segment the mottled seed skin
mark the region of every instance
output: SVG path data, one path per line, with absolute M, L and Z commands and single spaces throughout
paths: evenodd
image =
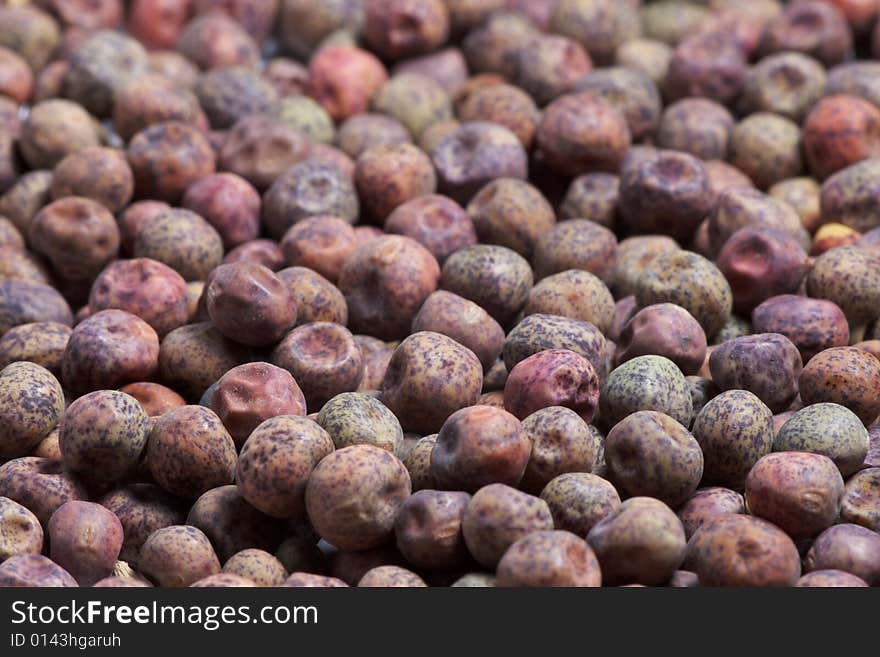
M 76 476 L 64 467 L 60 460 L 38 457 L 21 457 L 7 462 L 0 466 L 0 495 L 7 497 L 24 506 L 35 514 L 45 530 L 51 516 L 58 507 L 70 500 L 88 500 L 88 492 Z
M 745 513 L 744 500 L 741 494 L 731 489 L 720 487 L 707 487 L 697 489 L 677 510 L 677 514 L 682 523 L 685 530 L 685 534 L 688 539 L 705 523 L 718 516 L 726 514 L 738 514 Z
M 825 455 L 833 460 L 845 478 L 852 475 L 862 466 L 869 449 L 869 434 L 860 420 L 852 411 L 836 403 L 814 403 L 796 412 L 777 432 L 773 442 L 773 451 L 804 451 Z
M 5 366 L 0 372 L 0 458 L 13 458 L 27 455 L 56 425 L 63 414 L 65 405 L 64 394 L 59 382 L 47 369 L 34 363 L 19 361 Z
M 880 467 L 871 467 L 856 473 L 846 482 L 845 491 L 841 504 L 840 511 L 840 518 L 847 522 L 861 525 L 876 532 L 880 532 L 880 482 Z
M 704 468 L 703 481 L 708 484 L 729 487 L 736 490 L 742 489 L 747 475 L 756 462 L 771 451 L 773 438 L 772 413 L 762 401 L 751 392 L 743 390 L 732 390 L 720 394 L 705 405 L 695 419 L 692 433 L 700 445 L 704 456 Z
M 611 426 L 632 413 L 642 410 L 650 410 L 659 411 L 668 415 L 686 427 L 690 425 L 693 415 L 692 397 L 685 377 L 672 361 L 662 356 L 641 356 L 626 362 L 612 371 L 603 385 L 599 399 L 600 416 L 603 422 Z
M 801 373 L 799 381 L 801 397 L 806 404 L 821 402 L 834 402 L 846 407 L 858 416 L 865 425 L 871 424 L 880 413 L 880 397 L 877 393 L 880 388 L 880 362 L 875 357 L 860 349 L 853 347 L 836 347 L 823 351 L 812 358 Z
M 172 409 L 159 418 L 152 427 L 146 449 L 146 465 L 157 483 L 173 494 L 192 499 L 217 486 L 231 483 L 235 474 L 236 458 L 235 443 L 215 414 L 205 407 L 189 405 Z
M 416 492 L 403 503 L 395 520 L 395 534 L 397 547 L 409 563 L 418 568 L 433 570 L 442 570 L 454 568 L 465 562 L 467 558 L 467 551 L 461 531 L 462 516 L 471 497 L 468 493 L 453 491 L 423 490 Z
M 798 394 L 798 382 L 803 367 L 799 353 L 794 344 L 783 335 L 772 333 L 749 335 L 729 340 L 714 348 L 708 360 L 713 380 L 721 390 L 744 389 L 753 393 L 775 413 L 786 410 Z
M 159 585 L 165 587 L 185 587 L 203 578 L 220 572 L 220 563 L 218 557 L 206 535 L 197 528 L 186 525 L 175 525 L 160 529 L 151 534 L 144 544 L 141 551 L 141 567 L 146 575 L 150 577 Z
M 507 549 L 518 540 L 534 532 L 552 530 L 553 521 L 547 504 L 542 500 L 500 483 L 485 486 L 476 492 L 466 507 L 462 521 L 462 529 L 465 542 L 470 553 L 483 567 L 494 570 Z
M 425 331 L 408 336 L 394 351 L 381 384 L 381 401 L 397 416 L 404 430 L 425 434 L 438 429 L 453 412 L 476 403 L 482 387 L 482 366 L 473 352 L 444 335 Z
M 595 474 L 573 472 L 560 475 L 549 481 L 539 496 L 547 503 L 552 515 L 556 529 L 569 531 L 580 536 L 586 536 L 590 529 L 615 509 L 621 502 L 618 492 L 610 482 Z
M 86 481 L 108 482 L 117 480 L 129 473 L 138 463 L 146 445 L 149 431 L 149 419 L 139 402 L 126 393 L 109 390 L 100 390 L 83 396 L 72 403 L 64 413 L 59 428 L 59 445 L 65 465 L 82 476 Z
M 801 563 L 795 543 L 781 529 L 763 519 L 741 514 L 720 516 L 707 522 L 696 531 L 688 543 L 684 566 L 697 574 L 702 586 L 758 587 L 793 586 L 801 574 Z
M 668 580 L 672 573 L 680 567 L 685 556 L 686 541 L 682 524 L 671 509 L 659 500 L 647 497 L 631 497 L 617 507 L 601 521 L 594 525 L 587 535 L 587 541 L 595 552 L 600 564 L 604 584 L 631 584 L 658 585 Z
M 533 494 L 539 494 L 554 478 L 565 473 L 590 472 L 596 462 L 600 446 L 591 427 L 576 412 L 562 406 L 551 406 L 532 413 L 522 421 L 523 432 L 531 443 L 531 452 L 521 485 L 523 489 Z
M 719 331 L 731 314 L 733 298 L 729 283 L 714 264 L 696 253 L 684 251 L 659 254 L 649 263 L 636 282 L 635 295 L 640 306 L 669 302 L 685 308 L 701 325 L 709 338 Z
M 674 508 L 686 500 L 697 489 L 703 473 L 703 455 L 699 444 L 686 428 L 667 415 L 654 411 L 639 411 L 628 416 L 615 425 L 609 432 L 605 441 L 604 455 L 610 478 L 629 496 L 652 496 Z
M 823 455 L 803 452 L 776 452 L 762 457 L 750 471 L 745 483 L 745 502 L 751 514 L 773 522 L 795 540 L 810 538 L 816 535 L 834 523 L 838 516 L 844 491 L 844 483 L 839 471 L 832 461 Z
M 798 348 L 805 364 L 818 353 L 830 347 L 846 346 L 850 340 L 850 330 L 845 316 L 840 307 L 830 301 L 787 294 L 773 297 L 758 305 L 752 312 L 752 323 L 754 331 L 766 333 L 777 333 L 785 336 Z
M 5 560 L 0 566 L 0 587 L 77 587 L 78 585 L 72 575 L 48 558 L 40 554 L 23 554 L 13 556 Z
M 338 548 L 344 550 L 362 550 L 379 546 L 391 539 L 393 535 L 394 520 L 401 506 L 411 492 L 411 483 L 406 468 L 396 457 L 387 451 L 371 445 L 355 445 L 331 453 L 320 462 L 309 478 L 306 488 L 305 500 L 308 517 L 320 536 Z
M 357 444 L 371 444 L 389 451 L 398 456 L 402 456 L 404 436 L 399 422 L 392 412 L 376 398 L 367 394 L 356 392 L 347 392 L 337 395 L 325 403 L 318 415 L 317 422 L 331 437 L 335 446 L 339 449 Z
M 508 548 L 498 565 L 497 572 L 497 586 L 504 587 L 597 587 L 601 585 L 601 571 L 595 553 L 583 539 L 569 532 L 557 530 L 535 532 L 519 540 Z

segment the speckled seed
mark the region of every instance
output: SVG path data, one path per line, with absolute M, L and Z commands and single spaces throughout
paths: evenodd
M 827 348 L 845 346 L 850 343 L 850 331 L 844 314 L 836 304 L 830 301 L 791 295 L 780 295 L 769 299 L 757 306 L 752 313 L 752 324 L 755 332 L 778 333 L 784 335 L 798 348 L 805 364 L 818 353 Z
M 865 425 L 871 424 L 880 413 L 880 396 L 877 391 L 880 390 L 880 362 L 875 357 L 860 349 L 853 347 L 835 347 L 824 351 L 812 358 L 801 373 L 799 381 L 801 397 L 806 405 L 824 401 L 837 403 L 854 412 Z
M 236 478 L 242 496 L 260 511 L 274 517 L 302 519 L 305 512 L 304 494 L 308 478 L 319 461 L 333 451 L 333 444 L 329 435 L 319 426 L 310 420 L 294 416 L 278 416 L 265 421 L 252 432 L 245 443 L 238 460 Z
M 745 502 L 750 514 L 766 519 L 780 528 L 795 540 L 810 538 L 816 535 L 834 523 L 838 516 L 844 491 L 844 483 L 839 471 L 831 460 L 822 455 L 803 452 L 778 452 L 762 457 L 750 471 L 745 483 Z
M 88 481 L 105 482 L 114 481 L 124 476 L 136 466 L 147 443 L 149 424 L 148 416 L 136 399 L 122 392 L 109 390 L 101 390 L 80 397 L 66 409 L 59 428 L 59 445 L 65 465 Z
M 817 258 L 807 278 L 807 291 L 810 296 L 831 300 L 841 308 L 849 321 L 852 328 L 876 319 L 880 313 L 880 260 L 857 246 L 839 246 L 828 251 Z
M 394 454 L 400 456 L 403 442 L 403 432 L 397 419 L 389 409 L 372 395 L 356 392 L 346 392 L 335 396 L 323 405 L 316 421 L 330 436 L 337 449 L 359 444 L 369 444 L 385 449 Z
M 69 573 L 48 558 L 40 554 L 24 554 L 13 556 L 0 563 L 0 587 L 78 587 L 77 581 Z
M 249 580 L 258 586 L 271 587 L 281 586 L 288 577 L 288 572 L 277 558 L 264 550 L 250 548 L 236 553 L 225 562 L 222 569 L 222 574 L 230 574 L 245 578 Z
M 443 335 L 426 331 L 410 335 L 394 351 L 382 382 L 380 399 L 397 416 L 404 430 L 425 434 L 431 431 L 436 431 L 453 412 L 477 402 L 482 386 L 482 366 L 472 351 Z
M 596 460 L 599 447 L 589 426 L 575 411 L 561 406 L 551 406 L 539 410 L 526 417 L 522 422 L 523 432 L 531 443 L 531 452 L 521 485 L 523 489 L 533 494 L 538 494 L 556 477 L 565 473 L 586 473 L 591 471 Z
M 38 518 L 24 506 L 9 498 L 0 496 L 0 563 L 16 555 L 29 554 L 40 554 L 42 550 L 44 534 Z
M 0 495 L 7 497 L 27 508 L 36 515 L 45 529 L 53 512 L 67 501 L 77 499 L 84 500 L 88 499 L 88 493 L 83 485 L 60 461 L 39 457 L 21 457 L 7 462 L 0 466 Z
M 486 311 L 474 302 L 444 290 L 439 290 L 432 293 L 425 301 L 414 318 L 412 328 L 412 332 L 430 331 L 446 335 L 471 350 L 480 360 L 484 369 L 488 369 L 497 359 L 501 352 L 504 339 L 504 330 Z
M 444 261 L 439 287 L 457 294 L 478 304 L 503 326 L 512 321 L 524 304 L 533 283 L 533 274 L 527 261 L 517 253 L 503 246 L 481 244 L 463 247 Z
M 129 382 L 151 379 L 158 366 L 159 342 L 156 332 L 149 324 L 133 314 L 120 310 L 111 309 L 97 312 L 78 324 L 71 334 L 62 359 L 62 379 L 68 389 L 80 393 L 106 388 L 113 388 Z
M 583 539 L 567 531 L 554 530 L 552 531 L 538 531 L 520 539 L 508 548 L 497 567 L 497 586 L 502 587 L 600 587 L 602 577 L 596 556 L 592 549 Z
M 597 327 L 585 321 L 545 314 L 533 314 L 523 318 L 509 333 L 504 341 L 503 352 L 503 360 L 509 372 L 520 362 L 542 351 L 549 350 L 567 350 L 583 356 L 589 361 L 601 381 L 607 376 L 608 368 L 607 358 L 608 346 L 606 340 Z
M 547 503 L 553 517 L 555 529 L 566 530 L 580 536 L 586 536 L 590 529 L 615 509 L 620 503 L 620 497 L 613 485 L 606 480 L 594 474 L 573 472 L 559 475 L 550 481 L 539 496 Z
M 25 456 L 55 427 L 64 411 L 65 404 L 63 391 L 59 382 L 48 370 L 38 364 L 21 361 L 12 363 L 0 370 L 0 458 Z
M 481 565 L 489 569 L 494 569 L 508 548 L 518 540 L 536 531 L 544 531 L 553 529 L 553 521 L 547 504 L 542 500 L 502 484 L 491 484 L 482 488 L 474 494 L 466 508 L 462 520 L 462 529 L 465 542 L 470 553 Z
M 134 237 L 133 252 L 134 257 L 152 258 L 176 270 L 186 281 L 204 280 L 211 271 L 220 264 L 223 258 L 223 245 L 221 236 L 205 219 L 191 211 L 181 208 L 173 208 L 159 213 L 139 229 Z
M 707 522 L 695 532 L 688 544 L 684 567 L 698 574 L 701 586 L 729 586 L 752 587 L 793 586 L 801 574 L 800 557 L 793 541 L 783 531 L 763 519 L 745 515 L 721 515 Z
M 668 580 L 672 573 L 680 567 L 685 556 L 686 540 L 681 523 L 673 511 L 661 501 L 646 497 L 632 497 L 621 504 L 591 529 L 587 535 L 587 541 L 595 552 L 601 567 L 604 584 L 631 584 L 658 585 Z
M 571 269 L 585 270 L 595 275 L 607 284 L 613 280 L 617 255 L 617 238 L 613 232 L 596 221 L 580 218 L 572 218 L 558 223 L 552 228 L 538 237 L 534 247 L 533 264 L 535 277 L 539 279 Z
M 141 550 L 140 560 L 143 572 L 162 587 L 185 587 L 203 578 L 220 572 L 220 562 L 210 542 L 203 532 L 194 527 L 186 525 L 176 525 L 157 530 L 147 539 Z
M 872 467 L 861 471 L 852 476 L 846 483 L 845 492 L 841 502 L 840 513 L 841 519 L 847 522 L 861 525 L 876 532 L 880 532 L 880 467 Z
M 165 489 L 174 494 L 189 498 L 195 498 L 211 488 L 230 483 L 234 477 L 236 462 L 235 443 L 215 414 L 205 407 L 189 405 L 172 409 L 156 420 L 149 436 L 146 452 L 146 464 L 154 479 Z
M 384 565 L 368 570 L 359 581 L 357 587 L 427 587 L 427 584 L 417 575 L 411 571 L 402 567 L 393 565 Z
M 751 392 L 743 390 L 732 390 L 720 394 L 706 404 L 694 420 L 693 433 L 703 452 L 704 460 L 704 472 L 703 479 L 705 483 L 742 489 L 747 475 L 756 462 L 771 451 L 773 438 L 772 413 L 762 401 Z
M 684 376 L 671 360 L 661 356 L 641 356 L 625 362 L 610 373 L 602 388 L 600 396 L 600 415 L 603 422 L 611 426 L 630 414 L 640 410 L 654 410 L 667 414 L 684 426 L 690 426 L 693 410 L 690 389 Z
M 433 434 L 419 439 L 402 460 L 411 478 L 413 491 L 436 488 L 437 484 L 431 472 L 431 456 L 439 434 Z
M 835 462 L 844 478 L 854 474 L 862 465 L 868 452 L 869 442 L 868 432 L 858 417 L 846 407 L 833 403 L 815 403 L 796 412 L 777 432 L 773 442 L 773 451 L 803 451 L 825 455 Z
M 688 539 L 706 522 L 718 516 L 726 514 L 740 514 L 745 512 L 743 495 L 730 489 L 721 487 L 698 488 L 677 510 L 677 514 L 683 525 Z
M 308 516 L 318 534 L 336 547 L 343 550 L 361 550 L 381 545 L 392 537 L 395 517 L 401 505 L 411 493 L 411 483 L 406 468 L 398 459 L 387 451 L 370 445 L 355 445 L 334 452 L 323 459 L 309 477 L 305 497 Z
M 830 569 L 842 571 L 859 577 L 870 586 L 876 586 L 880 581 L 880 534 L 859 525 L 845 523 L 830 527 L 820 534 L 813 543 L 804 560 L 804 568 L 808 573 Z
M 100 504 L 115 514 L 122 524 L 124 539 L 119 558 L 136 569 L 140 569 L 139 558 L 142 545 L 153 532 L 161 528 L 184 523 L 186 516 L 186 509 L 183 501 L 154 484 L 142 483 L 134 483 L 110 492 L 99 500 Z
M 588 322 L 594 325 L 603 333 L 607 332 L 613 320 L 615 307 L 613 297 L 604 283 L 596 276 L 587 271 L 571 269 L 547 277 L 537 283 L 530 292 L 523 310 L 524 315 L 540 313 L 561 316 Z
M 616 339 L 617 345 L 614 359 L 619 364 L 638 356 L 647 355 L 659 355 L 668 358 L 678 366 L 684 374 L 690 375 L 697 374 L 706 359 L 706 336 L 701 326 L 686 309 L 671 303 L 663 303 L 647 306 L 639 310 L 625 323 Z
M 624 418 L 609 431 L 605 441 L 604 455 L 610 477 L 628 496 L 648 496 L 656 498 L 674 508 L 682 503 L 696 490 L 703 473 L 703 455 L 699 444 L 687 429 L 667 415 L 654 411 L 639 411 Z
M 714 264 L 696 253 L 685 251 L 662 253 L 651 260 L 636 282 L 635 295 L 640 306 L 669 302 L 685 308 L 701 325 L 710 339 L 721 328 L 731 314 L 733 297 L 730 286 L 722 274 Z
M 345 326 L 348 321 L 348 308 L 344 297 L 340 290 L 330 281 L 314 271 L 305 267 L 290 267 L 279 271 L 275 274 L 289 287 L 297 307 L 296 325 L 301 325 L 313 322 L 332 322 Z
M 395 520 L 395 534 L 397 547 L 408 562 L 418 568 L 433 570 L 444 570 L 458 567 L 466 561 L 467 552 L 461 530 L 462 517 L 471 497 L 468 493 L 453 491 L 422 490 L 413 494 L 402 504 Z

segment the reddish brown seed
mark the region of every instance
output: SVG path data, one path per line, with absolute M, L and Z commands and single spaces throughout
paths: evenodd
M 187 403 L 178 393 L 167 387 L 160 384 L 149 382 L 135 382 L 122 387 L 120 391 L 134 397 L 141 405 L 150 418 L 159 416 L 172 409 Z
M 178 273 L 166 265 L 148 258 L 136 258 L 127 260 L 119 260 L 108 265 L 94 281 L 89 296 L 89 307 L 93 313 L 108 309 L 124 310 L 143 319 L 154 329 L 160 338 L 172 330 L 187 323 L 189 317 L 186 282 Z
M 256 264 L 242 262 L 222 265 L 212 271 L 205 291 L 207 312 L 218 329 L 229 338 L 248 346 L 268 346 L 276 343 L 294 325 L 296 318 L 296 304 L 289 287 L 267 268 Z
M 229 264 L 237 262 L 250 262 L 261 265 L 273 271 L 277 271 L 283 268 L 285 264 L 284 256 L 278 243 L 269 239 L 258 239 L 244 243 L 228 252 L 223 260 L 223 264 Z
M 688 539 L 705 523 L 720 515 L 745 513 L 743 495 L 731 489 L 719 487 L 698 488 L 677 510 L 677 514 L 683 525 Z
M 745 502 L 751 514 L 773 522 L 795 540 L 810 538 L 823 531 L 834 523 L 838 515 L 844 491 L 844 482 L 836 465 L 827 456 L 803 452 L 777 452 L 765 456 L 757 462 L 748 475 L 745 486 Z
M 280 341 L 271 354 L 272 363 L 289 371 L 302 389 L 309 409 L 314 412 L 319 410 L 324 403 L 339 393 L 357 390 L 363 376 L 364 367 L 362 354 L 350 331 L 337 324 L 326 322 L 314 322 L 294 328 Z
M 805 363 L 818 353 L 830 347 L 846 346 L 849 342 L 850 334 L 846 319 L 840 308 L 833 302 L 821 299 L 813 299 L 789 294 L 772 297 L 756 307 L 752 313 L 752 324 L 755 331 L 781 334 L 787 337 L 799 350 Z
M 177 50 L 203 69 L 238 66 L 255 67 L 259 60 L 259 49 L 255 42 L 238 23 L 221 13 L 214 12 L 195 17 L 185 25 L 176 42 Z
M 369 106 L 374 95 L 387 79 L 387 73 L 381 62 L 371 53 L 359 48 L 344 46 L 335 46 L 322 49 L 309 62 L 309 92 L 330 114 L 333 119 L 339 121 L 364 112 Z
M 508 412 L 488 406 L 471 406 L 453 413 L 441 427 L 437 441 L 431 453 L 431 474 L 439 486 L 445 489 L 473 492 L 491 483 L 502 483 L 514 486 L 519 483 L 526 466 L 531 448 L 531 444 L 523 432 L 520 422 Z
M 437 261 L 427 249 L 408 237 L 389 235 L 362 244 L 348 257 L 340 274 L 338 284 L 348 303 L 350 325 L 354 331 L 366 333 L 382 339 L 397 339 L 408 335 L 412 320 L 425 298 L 436 289 L 440 273 Z
M 617 340 L 617 348 L 614 361 L 619 364 L 638 356 L 654 354 L 667 357 L 677 365 L 685 375 L 693 375 L 699 371 L 706 357 L 706 337 L 701 325 L 683 308 L 669 302 L 645 307 L 638 311 L 623 327 Z
M 623 115 L 606 101 L 587 92 L 563 96 L 552 102 L 545 110 L 536 135 L 537 145 L 542 151 L 549 165 L 564 175 L 574 175 L 590 171 L 617 171 L 630 144 L 630 132 Z
M 812 358 L 805 366 L 799 377 L 800 395 L 805 404 L 812 404 L 820 402 L 833 402 L 849 408 L 867 425 L 875 421 L 880 413 L 880 398 L 877 393 L 880 388 L 880 362 L 873 356 L 860 349 L 853 347 L 835 347 L 823 351 Z
M 309 519 L 321 537 L 342 550 L 360 550 L 380 546 L 393 536 L 395 518 L 404 501 L 409 497 L 411 490 L 410 478 L 403 464 L 388 451 L 371 445 L 356 445 L 333 452 L 321 461 L 308 479 L 305 501 Z
M 838 570 L 829 569 L 814 571 L 803 576 L 798 580 L 795 586 L 800 587 L 842 587 L 849 588 L 870 586 L 864 580 L 854 575 Z
M 117 516 L 99 504 L 82 501 L 69 501 L 57 509 L 50 520 L 48 527 L 51 549 L 50 555 L 53 561 L 74 576 L 80 585 L 89 586 L 112 573 L 123 542 L 123 528 Z
M 182 200 L 182 206 L 205 218 L 218 232 L 223 240 L 225 248 L 230 249 L 243 243 L 256 239 L 259 233 L 260 197 L 256 190 L 245 180 L 239 176 L 229 173 L 221 173 L 207 176 L 197 181 L 188 188 Z
M 73 196 L 58 200 L 44 207 L 31 221 L 28 233 L 28 240 L 33 249 L 49 258 L 57 272 L 66 278 L 77 280 L 89 279 L 97 274 L 118 252 L 120 238 L 116 222 L 111 213 L 99 203 L 87 198 Z
M 187 525 L 174 525 L 157 530 L 151 534 L 144 544 L 141 551 L 141 567 L 146 575 L 150 577 L 159 585 L 165 587 L 185 587 L 203 578 L 220 572 L 220 562 L 207 536 L 197 528 Z
M 384 57 L 391 60 L 432 51 L 444 43 L 449 35 L 449 13 L 445 4 L 440 0 L 366 0 L 364 8 L 364 37 L 370 48 Z
M 375 221 L 382 223 L 395 208 L 414 198 L 430 194 L 435 191 L 437 182 L 433 166 L 429 157 L 417 147 L 409 143 L 402 143 L 391 145 L 381 145 L 370 148 L 359 156 L 356 163 L 354 177 L 363 209 Z
M 330 281 L 336 283 L 343 266 L 357 245 L 354 230 L 349 223 L 340 218 L 328 215 L 319 215 L 304 219 L 293 225 L 285 234 L 281 242 L 281 249 L 288 265 L 307 267 L 322 275 Z
M 567 531 L 553 530 L 535 532 L 519 540 L 509 547 L 497 566 L 497 587 L 600 587 L 602 578 L 599 563 L 593 550 L 583 539 Z
M 462 516 L 471 496 L 464 492 L 454 491 L 420 490 L 411 496 L 402 504 L 395 520 L 395 536 L 397 546 L 404 558 L 415 567 L 433 570 L 443 570 L 458 567 L 467 559 L 467 552 L 461 530 Z
M 135 191 L 138 196 L 175 203 L 179 201 L 188 187 L 197 180 L 215 171 L 215 154 L 208 141 L 199 130 L 179 122 L 170 121 L 155 124 L 136 134 L 129 143 L 127 153 L 135 181 Z
M 168 48 L 174 45 L 187 17 L 188 5 L 180 3 L 176 0 L 133 0 L 129 10 L 127 26 L 129 32 L 146 46 L 153 48 Z
M 404 430 L 417 432 L 423 435 L 439 430 L 442 425 L 455 411 L 475 404 L 480 395 L 483 369 L 478 358 L 470 350 L 444 335 L 425 331 L 410 335 L 396 348 L 388 364 L 381 386 L 381 400 L 399 419 Z
M 803 128 L 803 141 L 806 158 L 811 170 L 818 178 L 823 179 L 839 170 L 862 160 L 880 155 L 880 110 L 872 104 L 856 96 L 842 95 L 828 96 L 816 103 L 806 117 Z
M 869 585 L 876 585 L 880 580 L 880 535 L 861 525 L 845 523 L 832 526 L 820 534 L 813 543 L 804 560 L 805 571 L 811 572 L 832 569 L 842 571 L 858 577 Z
M 747 69 L 746 58 L 742 50 L 729 35 L 714 33 L 697 33 L 684 39 L 674 50 L 663 84 L 665 95 L 674 100 L 690 97 L 705 97 L 723 104 L 731 102 L 738 94 L 745 80 Z
M 256 362 L 241 365 L 230 370 L 219 379 L 211 397 L 210 407 L 216 413 L 240 448 L 252 431 L 267 419 L 281 415 L 305 415 L 306 402 L 302 392 L 290 373 L 268 363 Z
M 684 567 L 696 573 L 702 586 L 731 586 L 750 587 L 793 586 L 801 575 L 800 558 L 794 542 L 779 528 L 760 518 L 738 514 L 734 515 L 723 515 L 708 521 L 695 532 L 688 544 Z
M 386 217 L 384 229 L 387 233 L 404 235 L 420 243 L 431 252 L 441 265 L 449 255 L 460 249 L 476 243 L 477 239 L 472 219 L 458 203 L 445 196 L 434 194 L 427 194 L 411 199 L 398 206 Z
M 114 388 L 129 382 L 149 379 L 156 371 L 158 365 L 159 343 L 157 334 L 145 321 L 125 311 L 112 309 L 95 313 L 76 326 L 68 342 L 62 362 L 62 377 L 68 389 L 81 393 L 102 389 Z
M 739 315 L 748 316 L 755 307 L 772 296 L 796 293 L 809 267 L 807 256 L 797 239 L 781 231 L 748 226 L 738 230 L 726 241 L 717 258 L 717 265 L 730 283 L 734 301 L 733 310 Z

